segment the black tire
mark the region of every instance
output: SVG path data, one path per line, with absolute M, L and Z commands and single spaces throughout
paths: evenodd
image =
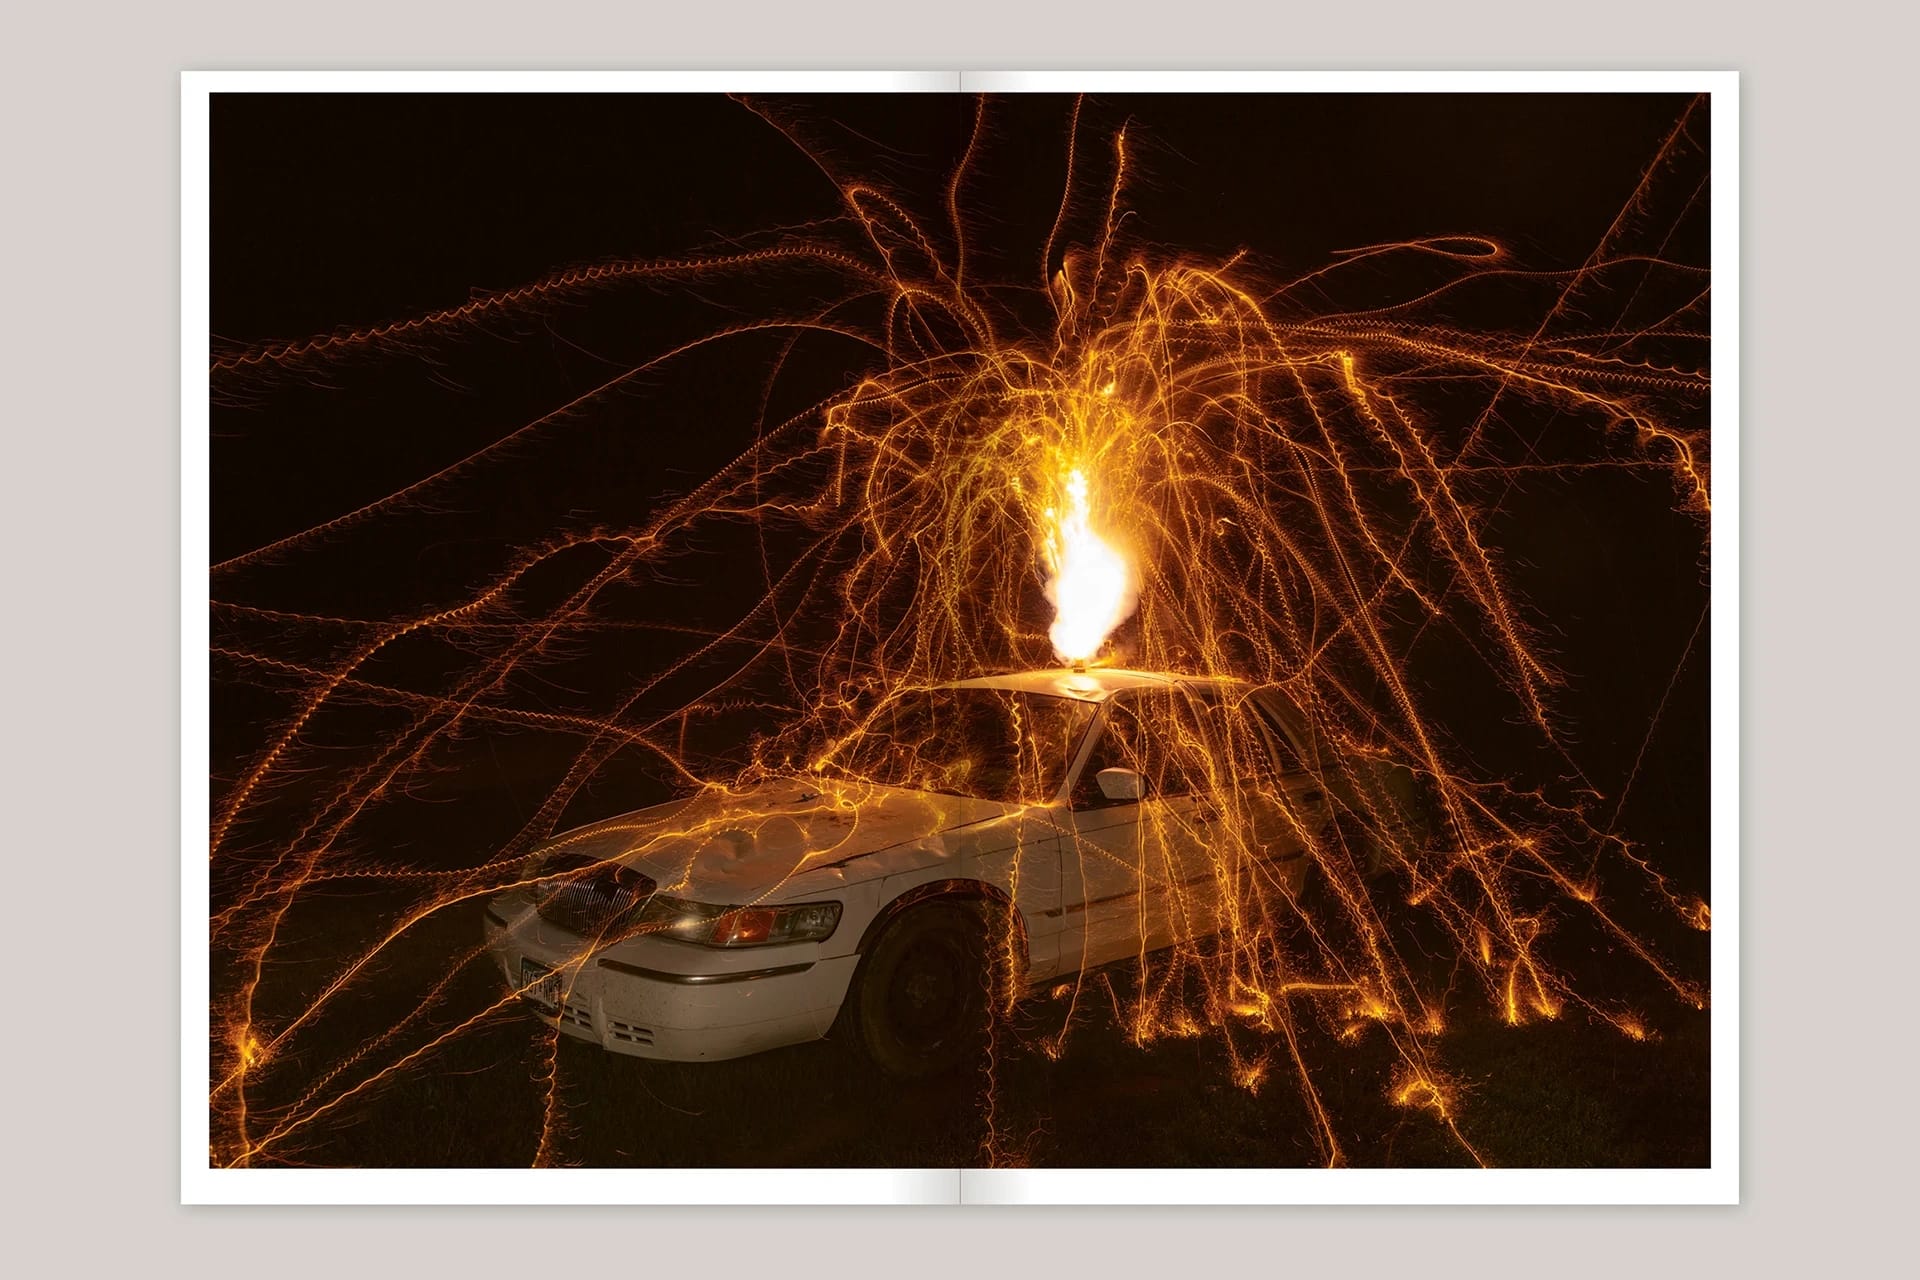
M 977 1061 L 987 1048 L 995 967 L 985 910 L 966 901 L 938 901 L 912 907 L 888 924 L 860 966 L 845 1009 L 866 1056 L 887 1075 L 903 1079 L 921 1079 L 955 1072 Z

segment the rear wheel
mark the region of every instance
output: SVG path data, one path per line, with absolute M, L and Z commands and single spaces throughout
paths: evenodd
M 986 914 L 970 902 L 932 902 L 911 908 L 888 925 L 861 965 L 846 1008 L 868 1057 L 887 1074 L 902 1078 L 922 1078 L 956 1071 L 981 1055 L 987 1046 L 995 949 L 989 945 Z

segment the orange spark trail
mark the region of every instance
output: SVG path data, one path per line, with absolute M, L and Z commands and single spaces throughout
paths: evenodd
M 1095 101 L 1073 100 L 1064 132 L 1064 183 L 1031 280 L 1044 207 L 1015 254 L 989 240 L 996 104 L 980 97 L 958 162 L 915 194 L 808 151 L 834 202 L 819 218 L 712 253 L 570 268 L 486 297 L 361 329 L 227 348 L 210 363 L 212 395 L 272 401 L 282 378 L 352 378 L 373 364 L 439 359 L 508 324 L 626 302 L 632 282 L 664 309 L 713 289 L 726 319 L 650 347 L 509 420 L 523 424 L 388 494 L 210 565 L 216 689 L 254 718 L 217 783 L 209 837 L 213 1158 L 228 1165 L 314 1160 L 383 1094 L 424 1076 L 452 1047 L 497 1033 L 520 996 L 470 946 L 483 901 L 541 878 L 527 860 L 578 812 L 645 781 L 690 797 L 666 825 L 612 824 L 624 856 L 731 835 L 751 841 L 772 821 L 740 799 L 761 784 L 807 776 L 805 801 L 862 835 L 861 785 L 805 770 L 876 735 L 875 704 L 887 691 L 1063 663 L 1185 673 L 1201 688 L 1236 680 L 1283 691 L 1301 723 L 1276 727 L 1248 700 L 1175 699 L 1141 724 L 1157 750 L 1132 762 L 1148 796 L 1191 796 L 1195 808 L 1146 818 L 1130 856 L 1063 828 L 1059 859 L 1076 882 L 1121 864 L 1137 882 L 1138 953 L 1092 974 L 1065 955 L 1052 1002 L 1026 991 L 1024 934 L 1013 912 L 995 916 L 988 975 L 992 1049 L 978 1095 L 988 1161 L 1044 1159 L 1044 1124 L 1017 1114 L 1010 1065 L 1072 1054 L 1097 1023 L 1143 1054 L 1170 1040 L 1204 1043 L 1224 1085 L 1299 1107 L 1302 1153 L 1334 1166 L 1368 1154 L 1346 1077 L 1366 1063 L 1368 1104 L 1446 1144 L 1454 1162 L 1487 1165 L 1501 1150 L 1474 1127 L 1477 1082 L 1450 1059 L 1456 1027 L 1590 1018 L 1637 1045 L 1659 1035 L 1639 996 L 1703 1007 L 1709 989 L 1639 903 L 1704 930 L 1712 909 L 1617 826 L 1707 615 L 1703 610 L 1609 812 L 1585 778 L 1588 748 L 1567 707 L 1595 673 L 1567 668 L 1565 619 L 1529 596 L 1530 566 L 1508 540 L 1507 503 L 1533 486 L 1645 482 L 1704 553 L 1712 479 L 1702 272 L 1673 254 L 1677 226 L 1640 228 L 1664 182 L 1702 190 L 1689 107 L 1579 267 L 1523 264 L 1515 247 L 1465 232 L 1365 245 L 1278 283 L 1250 252 L 1208 259 L 1152 240 L 1128 204 L 1156 175 L 1120 127 L 1101 183 Z M 455 595 L 393 608 L 295 600 L 300 573 L 346 532 L 365 538 L 496 500 L 521 465 L 636 430 L 753 441 L 645 513 L 561 515 L 530 546 L 496 549 Z M 559 743 L 509 823 L 439 842 L 435 822 L 474 742 Z M 738 421 L 664 420 L 625 410 L 694 362 L 769 334 L 780 344 Z M 528 1127 L 514 1156 L 551 1166 L 575 1151 L 557 1032 L 528 1020 Z M 1021 725 L 1019 813 L 1044 812 L 1041 748 Z M 310 935 L 345 902 L 363 912 L 330 954 Z M 847 833 L 804 849 L 784 882 L 853 841 Z M 1168 946 L 1146 945 L 1149 889 L 1171 923 Z M 1019 851 L 1006 878 L 1023 893 L 1045 868 Z M 745 104 L 799 147 L 794 116 Z M 1276 870 L 1279 844 L 1300 849 L 1304 879 Z M 847 376 L 809 381 L 831 345 Z M 758 287 L 805 266 L 806 289 Z M 394 839 L 406 814 L 435 841 Z M 427 554 L 394 532 L 396 564 Z

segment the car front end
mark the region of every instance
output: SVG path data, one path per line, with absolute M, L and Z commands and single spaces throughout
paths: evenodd
M 537 1014 L 564 1034 L 633 1056 L 678 1061 L 721 1060 L 822 1037 L 836 1017 L 859 957 L 853 953 L 829 955 L 825 936 L 808 940 L 728 945 L 685 941 L 664 932 L 646 932 L 602 946 L 594 926 L 539 898 L 539 886 L 506 892 L 487 906 L 485 939 L 509 987 Z M 813 930 L 838 931 L 840 904 L 812 903 L 800 914 Z M 724 917 L 709 906 L 687 916 L 713 927 Z M 775 909 L 754 909 L 752 930 Z M 661 896 L 655 899 L 679 909 L 678 901 Z M 576 889 L 558 897 L 583 897 Z
M 817 782 L 777 780 L 743 792 L 714 791 L 691 800 L 622 815 L 553 838 L 528 858 L 520 879 L 490 900 L 484 914 L 484 940 L 507 985 L 538 1016 L 568 1036 L 632 1056 L 677 1061 L 723 1060 L 824 1037 L 839 1014 L 859 962 L 860 939 L 879 908 L 880 882 L 923 860 L 920 836 L 960 823 L 991 818 L 1001 807 L 874 786 L 837 793 Z

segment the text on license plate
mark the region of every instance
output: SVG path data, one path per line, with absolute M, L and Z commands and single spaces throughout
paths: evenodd
M 550 1014 L 558 1015 L 561 1009 L 564 995 L 562 974 L 529 958 L 522 957 L 520 964 L 520 988 L 523 997 Z

